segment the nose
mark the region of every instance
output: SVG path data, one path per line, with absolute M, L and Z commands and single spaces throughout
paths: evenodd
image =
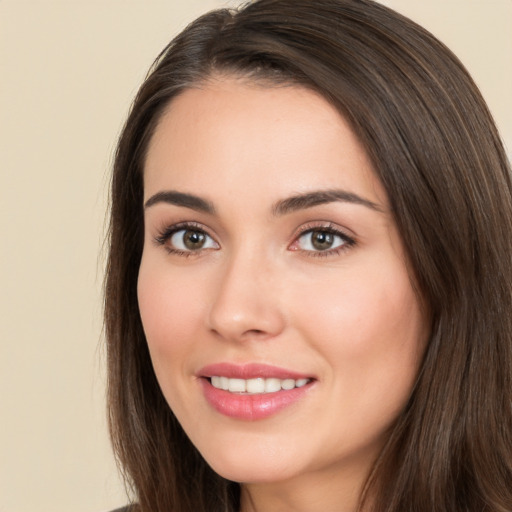
M 256 340 L 264 340 L 274 338 L 281 333 L 285 325 L 285 318 L 280 304 L 279 281 L 271 263 L 254 255 L 239 255 L 224 263 L 224 267 L 217 277 L 216 288 L 210 310 L 208 320 L 210 330 L 224 339 L 233 341 Z

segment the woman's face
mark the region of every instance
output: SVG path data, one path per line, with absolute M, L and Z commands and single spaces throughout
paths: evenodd
M 210 465 L 227 479 L 254 484 L 328 477 L 338 475 L 360 482 L 381 448 L 387 432 L 411 394 L 426 336 L 422 313 L 406 267 L 404 249 L 390 213 L 386 195 L 362 147 L 343 118 L 321 96 L 300 87 L 268 87 L 225 78 L 185 92 L 173 100 L 152 137 L 144 170 L 145 239 L 138 283 L 140 312 L 155 372 L 165 398 L 188 435 Z

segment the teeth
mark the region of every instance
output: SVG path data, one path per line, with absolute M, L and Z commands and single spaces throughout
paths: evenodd
M 232 378 L 234 379 L 229 379 L 229 388 L 228 388 L 230 392 L 245 392 L 246 390 L 246 381 L 243 379 Z
M 214 387 L 219 389 L 223 389 L 221 382 L 222 377 L 214 376 L 212 377 L 211 378 L 211 383 Z
M 286 379 L 282 381 L 281 385 L 282 389 L 287 390 L 293 389 L 295 386 L 295 381 L 292 379 Z
M 262 393 L 265 391 L 265 380 L 262 378 L 253 378 L 255 379 L 250 379 L 246 381 L 246 391 L 251 394 Z
M 269 379 L 265 379 L 265 392 L 269 393 L 270 392 L 276 392 L 281 390 L 281 380 L 276 378 L 267 378 Z
M 229 379 L 226 377 L 220 377 L 220 385 L 221 389 L 226 390 L 230 389 L 229 388 Z
M 243 379 L 235 378 L 230 378 L 222 376 L 211 376 L 211 383 L 213 387 L 235 393 L 243 393 L 254 394 L 271 393 L 283 390 L 289 390 L 302 387 L 311 381 L 306 378 L 296 380 L 292 379 L 262 378 Z

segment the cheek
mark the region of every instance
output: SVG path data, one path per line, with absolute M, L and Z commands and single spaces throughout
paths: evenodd
M 138 286 L 138 295 L 139 309 L 146 338 L 157 376 L 161 367 L 180 363 L 179 355 L 189 347 L 190 341 L 194 339 L 194 330 L 198 327 L 201 314 L 201 301 L 196 288 L 184 286 L 174 274 L 159 268 L 158 264 L 152 264 L 143 259 L 139 273 Z
M 297 304 L 297 318 L 303 318 L 302 324 L 310 339 L 332 366 L 335 380 L 345 376 L 352 386 L 372 390 L 377 396 L 395 382 L 397 391 L 407 393 L 415 378 L 423 349 L 425 336 L 422 315 L 407 273 L 402 266 L 387 266 L 385 274 L 380 266 L 375 265 L 374 270 L 367 267 L 364 272 L 346 273 L 325 281 L 322 287 L 311 286 L 302 296 L 302 301 Z M 348 386 L 344 379 L 343 386 Z
M 402 331 L 404 337 L 416 330 L 420 323 L 420 315 L 416 297 L 410 284 L 408 277 L 399 272 L 382 274 L 378 272 L 367 270 L 363 273 L 348 273 L 338 276 L 334 273 L 331 278 L 323 280 L 322 286 L 314 283 L 307 287 L 296 302 L 301 316 L 310 320 L 315 318 L 314 327 L 320 332 L 325 330 L 333 332 L 338 339 L 342 339 L 356 351 L 364 339 L 369 342 L 368 335 L 372 332 L 372 338 L 380 338 L 392 333 L 396 335 Z

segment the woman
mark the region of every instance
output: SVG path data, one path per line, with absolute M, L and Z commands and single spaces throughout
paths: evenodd
M 237 11 L 217 10 L 195 21 L 163 50 L 137 96 L 119 142 L 113 175 L 110 250 L 106 288 L 110 424 L 114 448 L 136 499 L 131 509 L 143 512 L 212 511 L 512 511 L 511 299 L 512 209 L 510 171 L 501 143 L 484 101 L 460 62 L 425 30 L 390 10 L 368 0 L 258 0 Z

